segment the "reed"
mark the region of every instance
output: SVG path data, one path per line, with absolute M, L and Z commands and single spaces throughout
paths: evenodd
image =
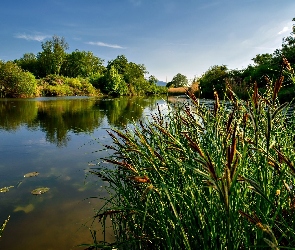
M 294 159 L 295 118 L 291 103 L 280 104 L 277 97 L 283 81 L 283 74 L 286 70 L 293 76 L 294 73 L 285 60 L 279 78 L 276 82 L 269 81 L 267 90 L 261 93 L 255 83 L 247 101 L 240 100 L 231 89 L 226 90 L 229 96 L 226 102 L 220 102 L 216 92 L 214 110 L 200 105 L 195 97 L 190 92 L 191 102 L 173 107 L 165 117 L 160 111 L 152 119 L 141 122 L 123 131 L 114 130 L 109 133 L 115 141 L 111 146 L 115 153 L 106 160 L 114 164 L 114 169 L 97 170 L 98 176 L 109 182 L 110 195 L 103 208 L 97 211 L 96 218 L 103 222 L 105 218 L 111 217 L 116 241 L 104 247 L 123 249 L 278 249 L 289 249 L 295 246 L 295 203 L 294 186 L 295 174 Z M 102 246 L 97 245 L 97 250 Z

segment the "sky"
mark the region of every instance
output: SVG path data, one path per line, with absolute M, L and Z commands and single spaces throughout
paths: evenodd
M 91 51 L 96 56 L 104 60 L 105 64 L 121 55 L 125 55 L 129 61 L 139 64 L 144 64 L 149 73 L 162 81 L 171 81 L 176 74 L 180 73 L 186 76 L 190 80 L 201 75 L 213 65 L 226 65 L 230 69 L 242 69 L 253 63 L 252 59 L 258 54 L 267 53 L 272 53 L 277 49 L 281 48 L 282 38 L 289 36 L 293 25 L 292 20 L 295 16 L 295 0 L 0 0 L 0 60 L 7 61 L 21 58 L 26 53 L 37 53 L 42 51 L 41 44 L 55 35 L 64 37 L 69 46 L 68 54 L 77 49 L 81 51 Z

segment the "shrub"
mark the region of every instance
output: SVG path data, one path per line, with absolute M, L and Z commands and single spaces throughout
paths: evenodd
M 86 95 L 96 95 L 97 91 L 87 79 L 79 78 L 73 78 L 65 77 L 54 75 L 50 75 L 40 80 L 38 85 L 38 89 L 41 94 L 41 95 L 48 96 L 65 96 Z
M 36 93 L 37 87 L 37 83 L 35 78 L 33 74 L 29 72 L 24 71 L 18 66 L 12 62 L 7 62 L 5 63 L 0 61 L 0 97 L 33 97 Z

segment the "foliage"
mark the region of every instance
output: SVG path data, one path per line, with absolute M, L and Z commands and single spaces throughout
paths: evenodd
M 107 217 L 111 217 L 116 241 L 111 244 L 106 244 L 105 248 L 112 247 L 122 249 L 266 249 L 292 248 L 295 244 L 295 198 L 293 189 L 295 172 L 294 161 L 295 114 L 289 103 L 280 104 L 277 97 L 283 81 L 283 72 L 276 81 L 269 81 L 266 91 L 260 94 L 256 83 L 251 90 L 249 103 L 241 100 L 229 89 L 229 101 L 220 103 L 216 91 L 212 109 L 202 106 L 192 94 L 191 101 L 171 109 L 167 116 L 160 111 L 150 119 L 123 130 L 108 131 L 114 143 L 105 147 L 113 150 L 114 154 L 103 160 L 117 167 L 94 168 L 90 172 L 108 182 L 107 189 L 110 195 L 105 204 L 94 217 L 103 223 Z M 292 73 L 287 62 L 282 67 Z
M 15 63 L 24 70 L 27 71 L 31 72 L 35 77 L 38 77 L 39 75 L 39 65 L 38 60 L 35 54 L 31 53 L 25 53 L 22 58 L 14 60 Z
M 188 86 L 188 82 L 187 77 L 179 73 L 173 77 L 172 81 L 167 83 L 166 87 L 173 87 L 175 88 Z
M 122 81 L 118 86 L 122 86 L 120 93 L 116 90 L 116 94 L 121 95 L 125 95 L 121 93 L 123 93 L 131 95 L 140 95 L 144 94 L 147 90 L 146 86 L 147 82 L 144 76 L 147 72 L 145 66 L 141 64 L 136 64 L 132 62 L 128 62 L 127 58 L 123 55 L 120 55 L 115 59 L 108 62 L 107 68 L 107 72 L 106 74 L 110 75 L 114 74 L 114 70 L 116 70 L 118 75 L 120 76 L 120 81 Z M 108 81 L 108 78 L 105 79 L 109 82 L 105 82 L 108 86 L 111 81 Z M 125 89 L 125 84 L 124 86 L 123 81 L 126 85 L 128 89 Z
M 128 92 L 128 88 L 126 83 L 120 74 L 119 74 L 117 69 L 113 66 L 111 66 L 111 67 L 107 72 L 104 78 L 104 84 L 103 91 L 108 94 L 118 96 L 122 95 L 126 95 Z
M 65 77 L 54 75 L 49 75 L 45 78 L 40 79 L 38 85 L 38 89 L 39 93 L 43 96 L 71 96 L 80 95 L 80 96 L 84 95 L 89 96 L 96 95 L 97 91 L 87 79 L 79 78 L 73 78 Z
M 201 93 L 202 97 L 213 99 L 214 97 L 213 92 L 216 91 L 222 96 L 223 96 L 225 92 L 226 80 L 227 79 L 229 75 L 227 66 L 223 65 L 220 66 L 216 65 L 211 67 L 199 78 Z
M 50 74 L 54 74 L 59 75 L 62 65 L 66 57 L 66 53 L 65 51 L 69 48 L 68 44 L 63 37 L 59 37 L 55 35 L 54 35 L 51 40 L 48 40 L 44 42 L 43 41 L 41 46 L 43 50 L 42 52 L 38 53 L 37 57 L 39 65 L 40 65 L 40 75 L 38 76 L 42 77 L 46 76 Z
M 23 70 L 13 62 L 9 61 L 5 63 L 0 61 L 0 97 L 30 97 L 35 95 L 36 93 L 36 87 L 37 85 L 36 80 L 33 74 L 29 72 L 27 72 Z
M 62 75 L 70 77 L 88 77 L 93 75 L 96 74 L 104 72 L 105 69 L 103 65 L 103 60 L 93 54 L 92 52 L 88 51 L 82 51 L 76 50 L 71 53 L 66 55 L 66 58 L 62 65 L 61 72 Z

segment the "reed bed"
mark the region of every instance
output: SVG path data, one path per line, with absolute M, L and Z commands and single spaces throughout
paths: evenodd
M 162 114 L 160 110 L 149 120 L 144 121 L 124 130 L 112 130 L 108 132 L 113 139 L 113 144 L 105 147 L 114 149 L 114 154 L 104 160 L 115 165 L 113 169 L 92 169 L 92 173 L 107 181 L 110 197 L 106 199 L 105 206 L 96 213 L 95 218 L 102 223 L 110 216 L 116 241 L 112 243 L 100 242 L 91 244 L 92 249 L 108 248 L 127 249 L 278 249 L 295 249 L 295 198 L 294 194 L 295 158 L 294 150 L 295 144 L 295 118 L 291 103 L 279 103 L 277 96 L 282 85 L 285 73 L 295 77 L 288 63 L 284 61 L 279 79 L 269 82 L 267 90 L 261 94 L 255 83 L 247 101 L 240 100 L 228 86 L 226 102 L 220 102 L 216 92 L 214 108 L 210 109 L 200 105 L 197 98 L 191 93 L 189 102 L 173 107 L 167 115 Z

